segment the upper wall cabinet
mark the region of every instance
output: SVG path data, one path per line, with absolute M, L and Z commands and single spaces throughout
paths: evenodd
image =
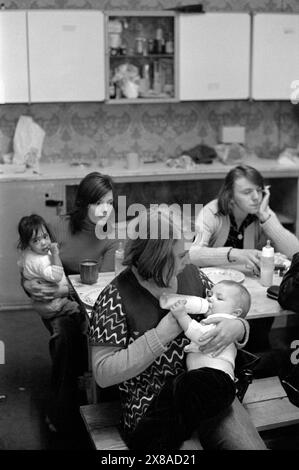
M 27 55 L 26 15 L 26 11 L 0 11 L 0 103 L 17 103 L 28 102 L 29 97 L 28 92 L 28 78 Z
M 30 96 L 31 102 L 54 102 L 87 101 L 104 101 L 105 83 L 105 77 L 104 66 L 105 62 L 104 49 L 104 15 L 101 11 L 71 10 L 34 10 L 28 13 L 29 60 L 30 80 Z
M 106 81 L 107 85 L 106 98 L 111 103 L 123 103 L 128 102 L 133 103 L 171 101 L 177 100 L 177 84 L 176 75 L 178 68 L 176 60 L 176 15 L 172 12 L 155 11 L 147 12 L 128 12 L 115 11 L 106 13 L 107 23 L 106 34 L 106 42 L 107 46 L 106 55 L 107 59 L 106 64 Z
M 291 96 L 291 82 L 299 78 L 299 55 L 298 51 L 299 43 L 299 15 L 293 14 L 261 13 L 254 15 L 253 22 L 253 52 L 252 75 L 252 98 L 259 100 L 289 100 Z
M 208 13 L 204 14 L 181 14 L 179 18 L 179 100 L 213 100 L 236 99 L 247 99 L 249 95 L 250 55 L 250 15 L 246 13 Z

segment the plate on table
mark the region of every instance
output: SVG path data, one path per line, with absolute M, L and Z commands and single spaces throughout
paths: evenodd
M 84 303 L 85 304 L 90 307 L 93 307 L 101 291 L 99 288 L 98 289 L 94 289 L 80 295 L 81 299 Z
M 245 280 L 245 275 L 241 272 L 237 270 L 233 269 L 229 269 L 213 267 L 210 267 L 206 268 L 201 268 L 201 271 L 215 284 L 221 281 L 226 280 L 231 280 L 236 282 L 241 283 Z

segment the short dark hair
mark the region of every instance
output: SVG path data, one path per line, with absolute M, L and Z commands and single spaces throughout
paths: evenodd
M 237 179 L 244 177 L 254 184 L 264 189 L 264 181 L 263 177 L 258 170 L 253 167 L 246 165 L 240 165 L 235 167 L 228 172 L 226 176 L 223 184 L 218 194 L 218 213 L 224 215 L 228 215 L 231 209 L 231 204 L 233 197 L 234 184 Z
M 48 225 L 42 217 L 36 214 L 32 214 L 29 216 L 25 216 L 20 219 L 18 226 L 19 239 L 18 246 L 19 249 L 24 250 L 28 247 L 31 239 L 38 231 L 41 227 L 45 228 L 49 234 L 51 241 L 55 241 L 52 233 Z
M 101 174 L 98 172 L 92 172 L 85 176 L 79 184 L 76 195 L 74 208 L 70 214 L 70 228 L 72 233 L 74 234 L 81 231 L 88 211 L 89 204 L 94 204 L 101 200 L 109 191 L 113 191 L 113 185 L 111 176 Z
M 126 244 L 123 265 L 136 268 L 139 275 L 145 280 L 151 279 L 160 287 L 168 287 L 170 281 L 173 275 L 175 266 L 175 259 L 173 253 L 173 248 L 175 244 L 180 237 L 176 235 L 177 228 L 172 214 L 166 210 L 156 209 L 157 210 L 149 209 L 140 215 L 136 222 L 136 229 L 140 230 L 141 225 L 145 226 L 145 236 L 139 236 L 136 238 L 129 238 Z M 151 237 L 151 220 L 156 221 L 159 228 L 155 237 Z M 162 234 L 166 226 L 167 223 L 167 227 L 169 236 L 165 237 Z
M 240 317 L 245 318 L 247 314 L 250 309 L 251 303 L 251 296 L 249 292 L 245 286 L 233 280 L 224 280 L 217 283 L 218 284 L 222 284 L 233 287 L 238 291 L 239 295 L 239 300 L 238 305 L 242 310 Z

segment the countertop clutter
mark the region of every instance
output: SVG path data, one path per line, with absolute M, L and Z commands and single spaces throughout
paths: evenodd
M 148 163 L 140 163 L 139 167 L 133 170 L 125 168 L 125 162 L 121 161 L 110 166 L 102 166 L 96 162 L 93 164 L 82 164 L 72 165 L 68 163 L 46 163 L 40 162 L 38 171 L 20 166 L 5 164 L 0 164 L 0 182 L 19 181 L 42 181 L 55 179 L 62 180 L 80 180 L 87 174 L 93 171 L 97 171 L 111 175 L 117 182 L 144 181 L 206 179 L 210 177 L 216 179 L 220 179 L 235 165 L 226 165 L 217 160 L 210 164 L 199 164 L 189 169 L 176 168 L 167 166 L 164 162 Z M 247 162 L 245 159 L 243 163 L 256 167 L 266 177 L 299 177 L 299 165 L 279 163 L 277 159 L 272 159 L 250 158 Z

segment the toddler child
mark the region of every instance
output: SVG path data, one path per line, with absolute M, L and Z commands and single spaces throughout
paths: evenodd
M 199 352 L 198 341 L 204 333 L 216 327 L 216 324 L 207 324 L 191 319 L 187 311 L 195 313 L 194 308 L 196 302 L 198 306 L 198 313 L 204 313 L 210 318 L 217 317 L 234 319 L 238 318 L 244 318 L 250 309 L 251 299 L 249 292 L 243 285 L 236 282 L 227 280 L 218 282 L 208 294 L 209 309 L 206 309 L 206 300 L 195 297 L 184 299 L 184 296 L 175 295 L 161 296 L 160 305 L 164 308 L 169 308 L 191 342 L 184 350 L 188 353 L 186 358 L 187 370 L 178 376 L 175 382 L 174 391 L 174 401 L 179 413 L 184 416 L 183 422 L 189 423 L 190 433 L 204 419 L 211 418 L 223 411 L 233 402 L 236 393 L 234 371 L 237 348 L 233 342 L 216 356 Z M 191 299 L 194 305 L 189 304 Z
M 23 217 L 18 224 L 19 240 L 18 248 L 22 251 L 18 264 L 22 274 L 26 280 L 30 280 L 40 278 L 51 283 L 55 283 L 62 286 L 68 284 L 59 255 L 59 249 L 57 243 L 53 243 L 53 238 L 49 229 L 43 218 L 33 213 L 32 215 Z M 61 297 L 45 302 L 33 300 L 32 303 L 33 308 L 40 314 L 43 319 L 50 320 L 60 316 L 74 313 L 79 311 L 79 305 L 66 297 Z

